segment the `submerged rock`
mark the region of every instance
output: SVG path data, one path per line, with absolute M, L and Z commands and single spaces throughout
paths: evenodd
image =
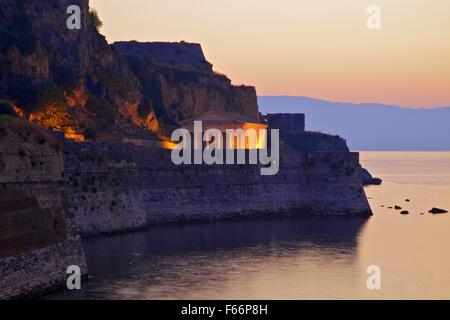
M 430 210 L 429 209 L 429 213 L 436 214 L 441 214 L 448 213 L 448 211 L 446 210 L 434 207 Z

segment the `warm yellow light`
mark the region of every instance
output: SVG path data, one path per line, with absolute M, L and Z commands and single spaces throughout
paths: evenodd
M 85 138 L 83 134 L 71 133 L 65 133 L 64 135 L 66 139 L 68 139 L 79 142 L 84 142 L 85 140 Z
M 163 148 L 161 149 L 165 149 L 172 150 L 176 148 L 177 144 L 173 143 L 174 142 L 165 141 L 164 142 L 160 142 L 158 143 L 158 147 Z

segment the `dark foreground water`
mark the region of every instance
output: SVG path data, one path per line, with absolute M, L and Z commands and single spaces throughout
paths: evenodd
M 379 299 L 422 298 L 427 299 L 450 298 L 450 214 L 432 215 L 426 212 L 434 206 L 450 209 L 450 153 L 369 153 L 361 155 L 363 165 L 385 180 L 383 186 L 366 188 L 375 215 L 369 219 L 349 218 L 275 218 L 259 220 L 183 225 L 159 226 L 147 231 L 85 240 L 84 245 L 90 274 L 89 279 L 82 282 L 82 291 L 61 290 L 45 297 L 49 299 L 282 299 Z M 378 265 L 381 269 L 381 290 L 368 290 L 366 269 L 371 265 Z M 404 216 L 387 207 L 399 205 L 412 213 Z

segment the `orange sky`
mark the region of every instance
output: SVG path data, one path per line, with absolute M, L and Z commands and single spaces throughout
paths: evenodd
M 97 8 L 104 23 L 101 31 L 110 42 L 121 40 L 160 41 L 185 41 L 201 43 L 207 58 L 214 66 L 215 70 L 225 73 L 237 84 L 255 85 L 259 95 L 301 95 L 337 101 L 392 103 L 410 107 L 450 106 L 450 0 L 444 0 L 307 0 L 91 0 L 91 6 Z M 378 4 L 382 11 L 382 29 L 377 31 L 368 30 L 366 26 L 367 15 L 366 10 L 370 4 Z

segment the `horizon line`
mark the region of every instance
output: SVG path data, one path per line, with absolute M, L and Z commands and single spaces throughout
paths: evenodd
M 390 103 L 376 102 L 360 102 L 342 101 L 338 101 L 330 100 L 322 98 L 317 98 L 309 96 L 301 95 L 296 95 L 282 94 L 280 95 L 257 95 L 258 98 L 263 97 L 298 98 L 304 98 L 319 101 L 336 104 L 350 104 L 358 106 L 363 105 L 375 105 L 388 107 L 392 107 L 411 110 L 428 110 L 449 109 L 450 105 L 442 106 L 423 106 L 415 107 Z

